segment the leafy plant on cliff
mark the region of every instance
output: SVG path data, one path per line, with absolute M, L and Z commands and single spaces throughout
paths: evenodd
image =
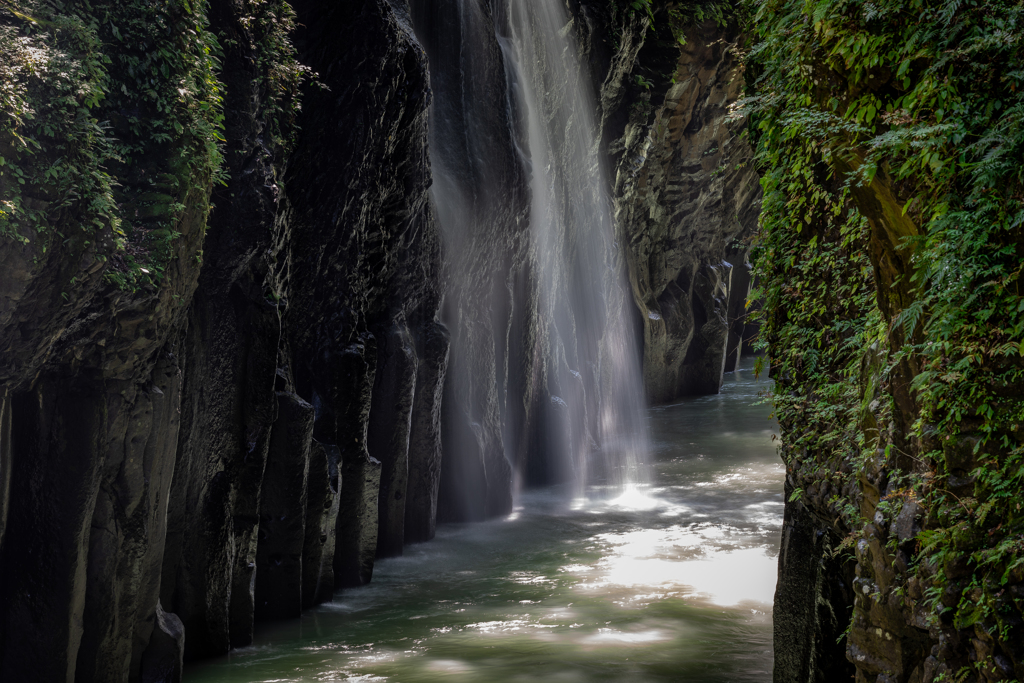
M 834 416 L 848 433 L 861 432 L 863 466 L 881 449 L 885 477 L 903 482 L 927 511 L 926 532 L 904 577 L 926 587 L 940 624 L 955 631 L 979 626 L 1004 643 L 1018 627 L 1022 607 L 1006 588 L 1024 580 L 1024 519 L 1019 498 L 1024 479 L 1021 431 L 1024 426 L 1024 301 L 1020 287 L 1024 225 L 1024 10 L 1022 2 L 897 2 L 765 0 L 751 6 L 757 38 L 749 63 L 753 95 L 748 104 L 766 182 L 760 269 L 767 300 L 766 335 L 777 371 L 776 398 L 788 450 L 819 442 L 821 449 L 809 453 L 812 470 L 827 474 L 839 452 L 826 441 L 838 424 L 809 413 L 795 397 L 805 396 L 826 412 L 835 377 L 846 368 L 849 395 L 836 391 Z M 837 248 L 843 232 L 822 233 L 821 192 L 842 211 L 846 225 L 867 224 L 860 247 L 873 261 L 864 287 L 874 295 L 841 306 L 822 298 L 816 317 L 804 314 L 807 291 L 821 274 L 810 267 L 822 238 Z M 846 355 L 835 349 L 823 354 L 816 342 L 846 316 L 855 321 Z M 865 270 L 863 256 L 836 262 L 849 278 Z M 875 361 L 876 371 L 853 373 L 858 356 L 863 370 Z M 890 405 L 889 413 L 869 409 L 873 401 Z M 870 334 L 872 318 L 879 321 L 878 333 Z M 951 672 L 968 663 L 950 660 Z
M 202 0 L 127 1 L 102 0 L 59 2 L 35 0 L 18 5 L 0 4 L 0 236 L 25 242 L 39 240 L 42 253 L 56 240 L 109 228 L 96 257 L 110 262 L 105 274 L 110 281 L 126 291 L 159 283 L 170 260 L 179 256 L 174 246 L 184 222 L 204 228 L 212 183 L 225 181 L 223 87 L 219 79 L 221 45 L 209 25 L 207 3 Z M 295 17 L 287 2 L 245 0 L 233 15 L 242 28 L 232 40 L 243 40 L 255 66 L 259 96 L 273 143 L 285 149 L 290 144 L 299 107 L 298 88 L 307 71 L 297 63 L 290 37 Z
M 119 181 L 117 196 L 126 237 L 123 252 L 117 255 L 115 265 L 107 275 L 124 289 L 158 282 L 174 253 L 172 246 L 188 210 L 195 212 L 201 227 L 205 222 L 211 181 L 223 180 L 223 136 L 222 87 L 217 77 L 219 45 L 208 24 L 206 2 L 181 0 L 117 2 L 98 0 L 89 6 L 89 17 L 95 24 L 110 53 L 109 87 L 101 108 L 110 121 L 119 159 L 111 166 Z
M 285 151 L 294 144 L 297 131 L 297 118 L 301 108 L 299 93 L 302 83 L 307 80 L 316 80 L 317 76 L 307 67 L 298 62 L 291 36 L 296 27 L 295 12 L 286 0 L 244 0 L 240 5 L 241 11 L 237 18 L 238 32 L 221 36 L 221 42 L 225 48 L 233 47 L 240 48 L 252 56 L 256 74 L 254 86 L 259 93 L 265 119 L 270 131 L 270 141 Z
M 118 233 L 119 220 L 112 192 L 114 182 L 104 167 L 116 154 L 104 127 L 92 113 L 107 91 L 105 60 L 96 30 L 75 16 L 40 12 L 35 5 L 23 5 L 19 10 L 5 4 L 0 7 L 0 238 L 24 243 L 37 242 L 36 253 L 44 253 L 65 236 L 53 226 L 64 226 L 73 220 L 90 235 L 107 228 Z
M 205 28 L 204 4 L 181 1 L 158 3 L 28 2 L 17 12 L 1 12 L 0 44 L 4 57 L 0 82 L 2 121 L 0 148 L 3 159 L 3 233 L 9 238 L 40 242 L 39 251 L 45 252 L 53 242 L 108 229 L 95 256 L 112 260 L 107 277 L 127 290 L 158 279 L 171 256 L 170 247 L 187 203 L 202 208 L 207 202 L 209 180 L 222 168 L 219 144 L 222 121 L 219 85 L 214 75 L 216 42 Z

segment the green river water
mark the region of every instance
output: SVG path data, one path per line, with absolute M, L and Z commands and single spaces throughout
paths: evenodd
M 748 361 L 742 370 L 728 374 L 721 394 L 649 409 L 653 485 L 609 500 L 572 504 L 555 490 L 522 493 L 511 517 L 484 523 L 440 526 L 435 541 L 406 547 L 404 557 L 378 561 L 371 585 L 338 593 L 334 600 L 293 621 L 258 625 L 254 645 L 185 669 L 185 683 L 310 682 L 314 681 L 415 683 L 622 682 L 765 683 L 771 680 L 771 607 L 782 518 L 784 472 L 773 445 L 769 406 L 757 403 L 768 382 L 755 380 Z

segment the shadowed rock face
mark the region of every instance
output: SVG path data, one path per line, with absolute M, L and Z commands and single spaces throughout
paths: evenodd
M 430 115 L 431 197 L 436 214 L 444 264 L 442 280 L 444 299 L 442 318 L 450 334 L 450 351 L 441 407 L 443 459 L 440 469 L 438 518 L 443 521 L 479 520 L 512 510 L 512 467 L 516 449 L 528 427 L 534 381 L 532 325 L 536 294 L 529 251 L 528 196 L 526 173 L 518 148 L 516 113 L 509 98 L 508 69 L 497 38 L 504 9 L 479 0 L 451 2 L 411 0 L 409 17 L 428 57 L 432 95 Z
M 302 560 L 306 537 L 307 497 L 313 417 L 312 406 L 290 392 L 277 392 L 277 418 L 271 430 L 271 436 L 261 493 L 254 593 L 254 610 L 256 619 L 273 619 L 299 616 L 302 604 Z
M 335 588 L 369 581 L 376 548 L 381 463 L 371 456 L 368 429 L 375 418 L 400 434 L 388 455 L 406 459 L 409 437 L 416 364 L 392 370 L 390 329 L 411 349 L 410 331 L 434 325 L 437 247 L 426 205 L 427 170 L 425 152 L 426 75 L 423 54 L 386 3 L 369 2 L 334 5 L 310 2 L 295 5 L 303 28 L 295 38 L 302 60 L 319 73 L 322 87 L 310 86 L 305 94 L 300 138 L 294 152 L 274 164 L 255 133 L 242 139 L 256 142 L 244 157 L 268 162 L 232 180 L 223 198 L 240 210 L 223 212 L 219 236 L 204 255 L 208 262 L 223 258 L 225 264 L 204 271 L 211 281 L 193 307 L 196 357 L 192 364 L 188 438 L 180 452 L 172 517 L 175 551 L 164 567 L 164 605 L 180 615 L 191 637 L 185 641 L 189 657 L 213 654 L 250 641 L 254 615 L 278 617 L 329 597 Z M 277 473 L 265 508 L 263 483 L 280 466 L 313 473 L 281 492 Z M 309 427 L 284 418 L 279 401 L 309 403 Z M 245 210 L 270 198 L 269 212 L 258 221 L 246 220 Z M 377 415 L 397 404 L 407 405 L 401 420 Z M 293 522 L 283 540 L 276 531 L 282 514 Z M 204 509 L 201 527 L 188 524 L 191 510 Z M 270 513 L 283 494 L 291 511 Z M 268 594 L 261 609 L 254 609 L 258 593 Z M 239 262 L 238 247 L 248 244 L 247 258 Z M 261 531 L 260 521 L 272 517 L 279 520 Z M 416 445 L 429 451 L 438 447 L 420 439 Z M 320 568 L 298 566 L 303 556 Z M 276 594 L 283 582 L 290 598 Z
M 776 635 L 774 645 L 775 659 L 774 680 L 779 682 L 824 683 L 828 681 L 849 680 L 851 676 L 842 636 L 850 621 L 854 596 L 854 563 L 834 550 L 842 539 L 809 509 L 802 505 L 786 504 L 773 615 Z M 793 487 L 787 484 L 786 495 L 788 499 Z
M 709 23 L 690 29 L 674 69 L 675 82 L 649 114 L 635 107 L 623 136 L 614 146 L 622 153 L 616 181 L 619 214 L 632 254 L 631 273 L 644 331 L 644 377 L 650 400 L 660 403 L 685 394 L 717 393 L 721 385 L 724 360 L 729 351 L 730 305 L 735 269 L 745 267 L 743 253 L 734 262 L 726 261 L 729 246 L 753 234 L 760 206 L 760 189 L 747 142 L 738 135 L 744 123 L 728 121 L 728 107 L 741 96 L 742 77 L 735 51 L 740 36 Z
M 0 676 L 3 680 L 92 681 L 179 680 L 183 657 L 214 655 L 250 641 L 254 618 L 279 618 L 331 597 L 337 586 L 368 581 L 377 547 L 378 492 L 382 469 L 367 449 L 377 450 L 390 468 L 384 485 L 396 504 L 386 509 L 391 552 L 400 552 L 407 515 L 431 530 L 437 503 L 437 459 L 440 448 L 439 396 L 447 361 L 447 334 L 437 319 L 438 243 L 427 207 L 426 110 L 428 95 L 424 54 L 387 2 L 297 3 L 302 59 L 321 75 L 305 94 L 300 136 L 293 150 L 284 150 L 271 139 L 258 58 L 232 4 L 212 3 L 210 24 L 227 38 L 220 77 L 225 84 L 227 185 L 214 192 L 208 221 L 204 205 L 210 186 L 187 188 L 171 261 L 159 285 L 128 296 L 106 282 L 93 245 L 71 240 L 44 256 L 19 243 L 1 242 L 0 343 L 5 350 L 0 375 Z M 406 496 L 402 470 L 415 474 L 415 496 Z M 65 285 L 73 270 L 78 277 L 74 290 Z
M 642 329 L 644 382 L 650 402 L 661 403 L 686 394 L 718 393 L 723 372 L 734 369 L 743 339 L 751 340 L 757 329 L 741 331 L 750 287 L 745 242 L 754 232 L 760 207 L 760 188 L 748 143 L 739 136 L 746 122 L 729 118 L 729 106 L 742 95 L 743 77 L 736 51 L 743 39 L 734 26 L 723 28 L 710 21 L 686 29 L 686 45 L 666 47 L 666 36 L 653 35 L 646 18 L 631 16 L 609 17 L 601 3 L 584 2 L 579 30 L 595 72 L 606 74 L 600 90 L 604 141 L 615 163 L 614 193 L 620 241 L 630 246 L 626 255 L 637 313 L 635 324 Z M 672 74 L 672 81 L 649 83 L 650 71 Z M 647 86 L 638 84 L 636 75 L 648 74 Z M 612 50 L 607 35 L 617 36 Z

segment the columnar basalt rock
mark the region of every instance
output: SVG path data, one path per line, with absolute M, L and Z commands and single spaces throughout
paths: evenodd
M 307 485 L 305 532 L 302 554 L 302 608 L 308 608 L 331 599 L 335 587 L 333 565 L 336 542 L 336 528 L 340 499 L 339 493 L 341 483 L 336 446 L 327 447 L 314 440 L 310 446 Z
M 730 250 L 726 255 L 726 260 L 732 267 L 727 316 L 729 327 L 725 365 L 725 373 L 736 370 L 742 356 L 756 352 L 754 345 L 756 334 L 756 326 L 750 318 L 754 302 L 750 302 L 750 295 L 755 283 L 752 272 L 752 266 L 746 259 L 746 249 L 741 250 Z M 748 326 L 754 329 L 748 330 Z
M 187 657 L 218 655 L 251 639 L 254 608 L 253 585 L 262 481 L 276 408 L 274 389 L 282 316 L 271 295 L 280 289 L 273 269 L 283 225 L 275 223 L 278 210 L 277 172 L 265 101 L 257 85 L 260 75 L 250 31 L 225 7 L 212 15 L 221 31 L 232 38 L 224 58 L 226 163 L 237 171 L 215 194 L 208 238 L 202 246 L 203 269 L 197 293 L 191 303 L 186 336 L 181 438 L 169 513 L 169 533 L 161 587 L 162 607 L 180 617 L 189 636 L 185 641 Z M 201 524 L 195 524 L 195 511 L 200 510 Z
M 313 421 L 313 407 L 291 392 L 278 391 L 277 396 L 278 416 L 272 429 L 260 500 L 259 525 L 254 589 L 255 617 L 270 619 L 299 616 L 302 607 L 303 553 L 306 540 L 307 494 Z
M 433 321 L 417 328 L 415 336 L 417 355 L 421 360 L 418 366 L 410 432 L 404 530 L 405 543 L 423 542 L 434 538 L 437 513 L 442 454 L 440 437 L 441 429 L 441 408 L 444 379 L 448 363 L 450 339 L 447 328 L 439 322 Z
M 426 202 L 426 68 L 423 53 L 388 3 L 369 1 L 339 8 L 320 2 L 296 3 L 300 22 L 313 28 L 296 37 L 305 61 L 322 74 L 306 95 L 302 131 L 293 145 L 286 145 L 261 70 L 269 66 L 254 23 L 234 5 L 216 2 L 208 11 L 212 28 L 228 38 L 218 77 L 224 82 L 226 184 L 213 193 L 214 212 L 206 215 L 211 178 L 191 185 L 157 154 L 141 169 L 124 169 L 126 184 L 158 178 L 157 201 L 177 203 L 175 237 L 161 278 L 128 294 L 103 276 L 118 264 L 96 257 L 113 242 L 110 225 L 86 239 L 64 224 L 71 238 L 44 253 L 36 240 L 1 242 L 0 341 L 4 349 L 0 391 L 0 678 L 16 680 L 180 680 L 182 658 L 211 655 L 250 641 L 255 618 L 276 618 L 329 599 L 345 578 L 334 570 L 354 565 L 359 580 L 368 580 L 376 550 L 380 466 L 367 454 L 367 428 L 374 419 L 405 434 L 389 446 L 395 460 L 435 461 L 440 448 L 439 400 L 447 359 L 447 337 L 437 319 L 438 244 Z M 376 379 L 377 349 L 371 330 L 394 330 L 414 363 Z M 411 515 L 432 530 L 437 479 L 402 509 L 388 510 L 397 521 Z M 363 371 L 356 387 L 337 376 L 339 357 L 356 344 Z M 387 481 L 394 500 L 405 499 L 400 478 Z M 171 215 L 146 204 L 131 215 Z M 403 542 L 402 524 L 390 525 L 389 538 Z M 389 419 L 385 406 L 402 408 Z
M 409 478 L 409 458 L 412 414 L 416 389 L 418 362 L 414 342 L 406 326 L 400 323 L 377 335 L 382 341 L 378 347 L 377 371 L 375 375 L 368 438 L 369 451 L 381 464 L 381 479 L 378 500 L 378 531 L 376 541 L 376 556 L 381 557 L 400 555 L 405 541 L 405 511 Z
M 774 681 L 822 682 L 848 679 L 850 674 L 841 637 L 850 620 L 856 585 L 853 574 L 853 565 L 838 546 L 841 539 L 831 525 L 816 518 L 812 511 L 801 505 L 787 505 L 785 510 L 773 618 L 776 633 Z M 793 493 L 790 484 L 786 492 Z
M 24 334 L 21 343 L 34 349 L 34 356 L 23 356 L 16 375 L 6 377 L 12 427 L 2 448 L 10 457 L 10 511 L 0 554 L 2 621 L 0 625 L 0 671 L 4 678 L 89 681 L 116 678 L 138 668 L 154 626 L 164 547 L 165 519 L 177 440 L 179 392 L 178 333 L 185 314 L 180 302 L 192 297 L 200 266 L 192 256 L 203 241 L 206 213 L 204 192 L 199 188 L 184 190 L 178 240 L 162 286 L 127 294 L 109 283 L 88 287 L 65 305 L 82 317 L 67 319 L 55 310 L 55 321 L 65 320 L 65 327 L 50 337 L 52 321 L 37 338 L 30 328 L 6 327 L 4 333 Z M 43 281 L 35 291 L 38 314 L 54 294 Z M 28 251 L 5 244 L 8 254 Z M 31 298 L 21 298 L 18 307 L 32 306 Z M 149 162 L 159 169 L 159 156 Z

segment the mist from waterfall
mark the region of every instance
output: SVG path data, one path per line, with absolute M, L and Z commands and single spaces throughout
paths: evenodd
M 452 339 L 446 388 L 439 520 L 479 519 L 510 509 L 513 486 L 569 483 L 575 498 L 582 498 L 590 485 L 607 485 L 613 490 L 645 481 L 642 464 L 647 448 L 640 352 L 622 248 L 618 245 L 590 78 L 573 43 L 573 26 L 560 0 L 411 0 L 411 14 L 416 33 L 428 55 L 433 96 L 430 123 L 431 191 L 442 242 L 445 287 L 442 314 Z

